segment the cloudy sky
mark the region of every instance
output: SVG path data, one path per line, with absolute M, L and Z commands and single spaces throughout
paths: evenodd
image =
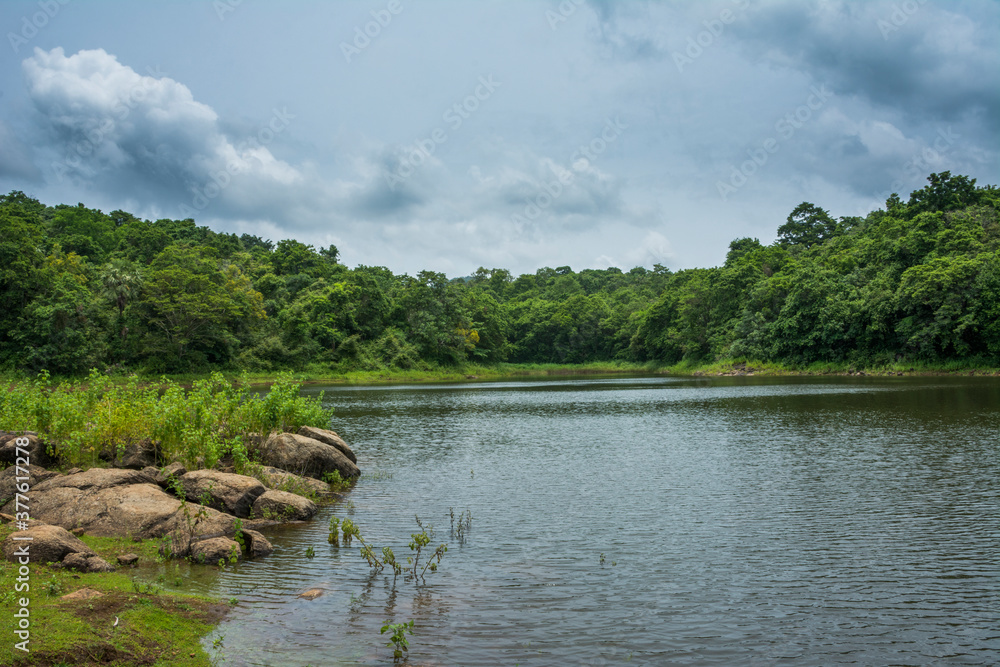
M 1000 184 L 1000 4 L 994 0 L 857 2 L 733 0 L 686 2 L 388 0 L 372 2 L 5 0 L 0 7 L 0 191 L 22 190 L 49 204 L 80 202 L 107 211 L 120 208 L 149 219 L 192 217 L 214 229 L 338 247 L 346 264 L 382 265 L 409 274 L 427 268 L 460 277 L 483 265 L 531 273 L 541 266 L 591 268 L 667 265 L 673 269 L 721 264 L 731 239 L 750 235 L 769 243 L 789 212 L 801 201 L 815 202 L 836 216 L 865 214 L 896 190 L 905 196 L 932 172 L 948 170 Z

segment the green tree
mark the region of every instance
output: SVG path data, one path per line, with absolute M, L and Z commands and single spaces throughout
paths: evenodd
M 801 246 L 807 248 L 833 237 L 837 232 L 837 224 L 830 216 L 827 211 L 808 202 L 803 202 L 790 213 L 785 223 L 778 228 L 778 242 L 784 245 Z
M 206 362 L 225 363 L 231 359 L 240 342 L 231 332 L 240 319 L 260 320 L 265 318 L 262 298 L 237 266 L 230 265 L 221 270 L 213 248 L 174 245 L 169 247 L 157 256 L 149 267 L 141 301 L 150 327 L 148 346 L 150 362 L 156 365 L 158 359 L 171 370 L 182 370 L 200 366 Z

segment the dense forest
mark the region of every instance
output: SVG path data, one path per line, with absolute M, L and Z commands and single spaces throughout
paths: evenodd
M 946 172 L 934 175 L 905 202 L 896 195 L 866 217 L 835 217 L 811 202 L 798 205 L 779 228 L 777 241 L 766 246 L 751 237 L 733 240 L 721 267 L 672 271 L 664 267 L 573 271 L 568 265 L 516 276 L 505 270 L 480 268 L 471 276 L 450 279 L 433 271 L 397 276 L 385 267 L 341 265 L 336 246 L 317 249 L 294 240 L 269 241 L 255 236 L 218 233 L 189 219 L 146 221 L 118 209 L 108 214 L 82 205 L 49 207 L 17 190 L 0 198 L 0 370 L 82 375 L 92 368 L 111 373 L 137 371 L 145 373 L 323 368 L 332 372 L 504 362 L 693 361 L 749 359 L 798 364 L 826 361 L 874 366 L 900 361 L 940 362 L 962 360 L 996 366 L 1000 360 L 1000 266 L 997 188 Z

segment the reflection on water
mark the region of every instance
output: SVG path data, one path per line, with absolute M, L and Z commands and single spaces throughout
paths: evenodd
M 360 481 L 347 503 L 327 509 L 309 524 L 271 529 L 275 554 L 204 581 L 206 593 L 240 597 L 240 605 L 220 628 L 227 665 L 373 665 L 393 662 L 381 625 L 415 619 L 410 660 L 420 665 L 687 664 L 995 664 L 1000 662 L 1000 447 L 1000 381 L 993 378 L 872 378 L 564 379 L 557 381 L 502 382 L 428 386 L 326 389 L 336 430 L 355 446 L 362 470 L 386 473 Z M 416 515 L 450 546 L 438 571 L 420 585 L 371 573 L 356 549 L 326 544 L 329 515 L 352 518 L 368 541 L 404 557 Z M 449 509 L 471 511 L 474 520 L 464 543 L 452 531 Z M 325 595 L 309 602 L 295 595 L 312 586 L 325 589 Z

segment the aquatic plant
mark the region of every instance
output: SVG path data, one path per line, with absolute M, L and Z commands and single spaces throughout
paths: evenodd
M 394 648 L 393 654 L 394 662 L 398 662 L 403 656 L 404 652 L 408 653 L 408 641 L 406 637 L 407 632 L 413 634 L 414 621 L 412 619 L 405 623 L 391 623 L 388 619 L 381 629 L 380 634 L 384 635 L 387 631 L 391 631 L 390 641 L 385 645 Z

